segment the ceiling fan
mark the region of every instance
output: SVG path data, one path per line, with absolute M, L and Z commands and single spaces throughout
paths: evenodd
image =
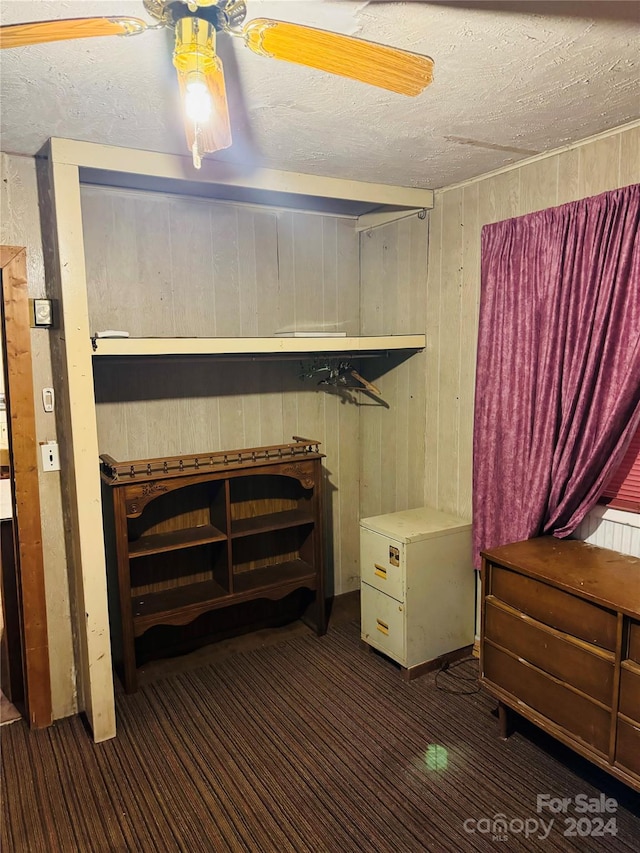
M 132 36 L 148 30 L 168 27 L 175 31 L 173 62 L 176 69 L 183 106 L 187 142 L 196 168 L 200 168 L 202 155 L 230 147 L 232 143 L 228 108 L 222 64 L 216 50 L 216 35 L 221 32 L 241 39 L 246 47 L 258 55 L 284 60 L 353 79 L 401 94 L 416 96 L 432 81 L 434 63 L 430 57 L 346 35 L 272 19 L 257 18 L 245 23 L 246 3 L 242 0 L 143 0 L 144 9 L 158 22 L 151 25 L 138 17 L 85 17 L 14 24 L 0 26 L 0 48 L 20 47 L 62 40 L 111 35 Z

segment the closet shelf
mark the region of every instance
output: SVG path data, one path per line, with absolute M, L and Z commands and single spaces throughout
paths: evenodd
M 409 335 L 358 336 L 352 337 L 274 337 L 191 338 L 91 338 L 94 356 L 164 356 L 189 355 L 247 357 L 256 355 L 281 357 L 296 356 L 307 353 L 329 353 L 366 355 L 392 350 L 421 350 L 426 346 L 426 336 L 422 334 Z

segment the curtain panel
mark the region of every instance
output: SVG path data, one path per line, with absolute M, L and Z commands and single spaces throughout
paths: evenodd
M 480 550 L 549 533 L 563 538 L 572 533 L 596 501 L 610 475 L 614 472 L 640 423 L 640 184 L 483 227 L 482 233 L 481 296 L 475 401 L 473 513 L 475 566 L 480 567 Z

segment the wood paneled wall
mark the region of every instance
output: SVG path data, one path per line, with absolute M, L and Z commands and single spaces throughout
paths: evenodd
M 486 224 L 583 198 L 640 181 L 640 127 L 632 125 L 560 152 L 535 159 L 523 165 L 457 186 L 437 191 L 434 209 L 431 213 L 431 233 L 428 263 L 427 326 L 429 354 L 425 364 L 427 405 L 424 503 L 471 519 L 472 503 L 472 429 L 480 283 L 480 240 L 482 227 Z
M 83 221 L 92 330 L 123 329 L 136 336 L 270 336 L 279 331 L 295 329 L 343 329 L 349 334 L 359 333 L 359 247 L 353 221 L 318 215 L 255 209 L 169 195 L 85 186 L 82 190 Z M 229 361 L 205 358 L 197 360 L 96 361 L 95 376 L 100 450 L 122 460 L 282 443 L 299 434 L 321 441 L 326 458 L 326 505 L 329 565 L 334 566 L 333 589 L 337 595 L 358 585 L 358 454 L 359 412 L 342 397 L 318 385 L 318 379 L 300 379 L 310 361 Z
M 365 517 L 423 506 L 425 459 L 425 421 L 427 405 L 424 377 L 426 364 L 432 356 L 431 341 L 427 338 L 427 349 L 398 364 L 396 357 L 362 362 L 361 371 L 381 389 L 384 405 L 365 397 L 360 397 L 360 498 L 361 516 Z M 428 328 L 426 281 L 429 232 L 429 220 L 414 217 L 361 234 L 361 331 L 362 335 L 424 333 Z

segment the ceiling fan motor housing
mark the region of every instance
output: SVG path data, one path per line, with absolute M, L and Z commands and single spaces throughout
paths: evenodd
M 146 9 L 157 18 L 159 11 L 162 18 L 170 26 L 174 26 L 181 19 L 187 17 L 195 17 L 207 21 L 218 31 L 223 31 L 239 26 L 244 20 L 246 16 L 246 5 L 244 1 L 232 2 L 228 0 L 220 0 L 209 5 L 188 4 L 182 0 L 175 0 L 165 3 L 152 1 L 148 6 L 145 2 Z M 161 11 L 156 7 L 161 6 Z M 153 11 L 150 6 L 155 7 Z

